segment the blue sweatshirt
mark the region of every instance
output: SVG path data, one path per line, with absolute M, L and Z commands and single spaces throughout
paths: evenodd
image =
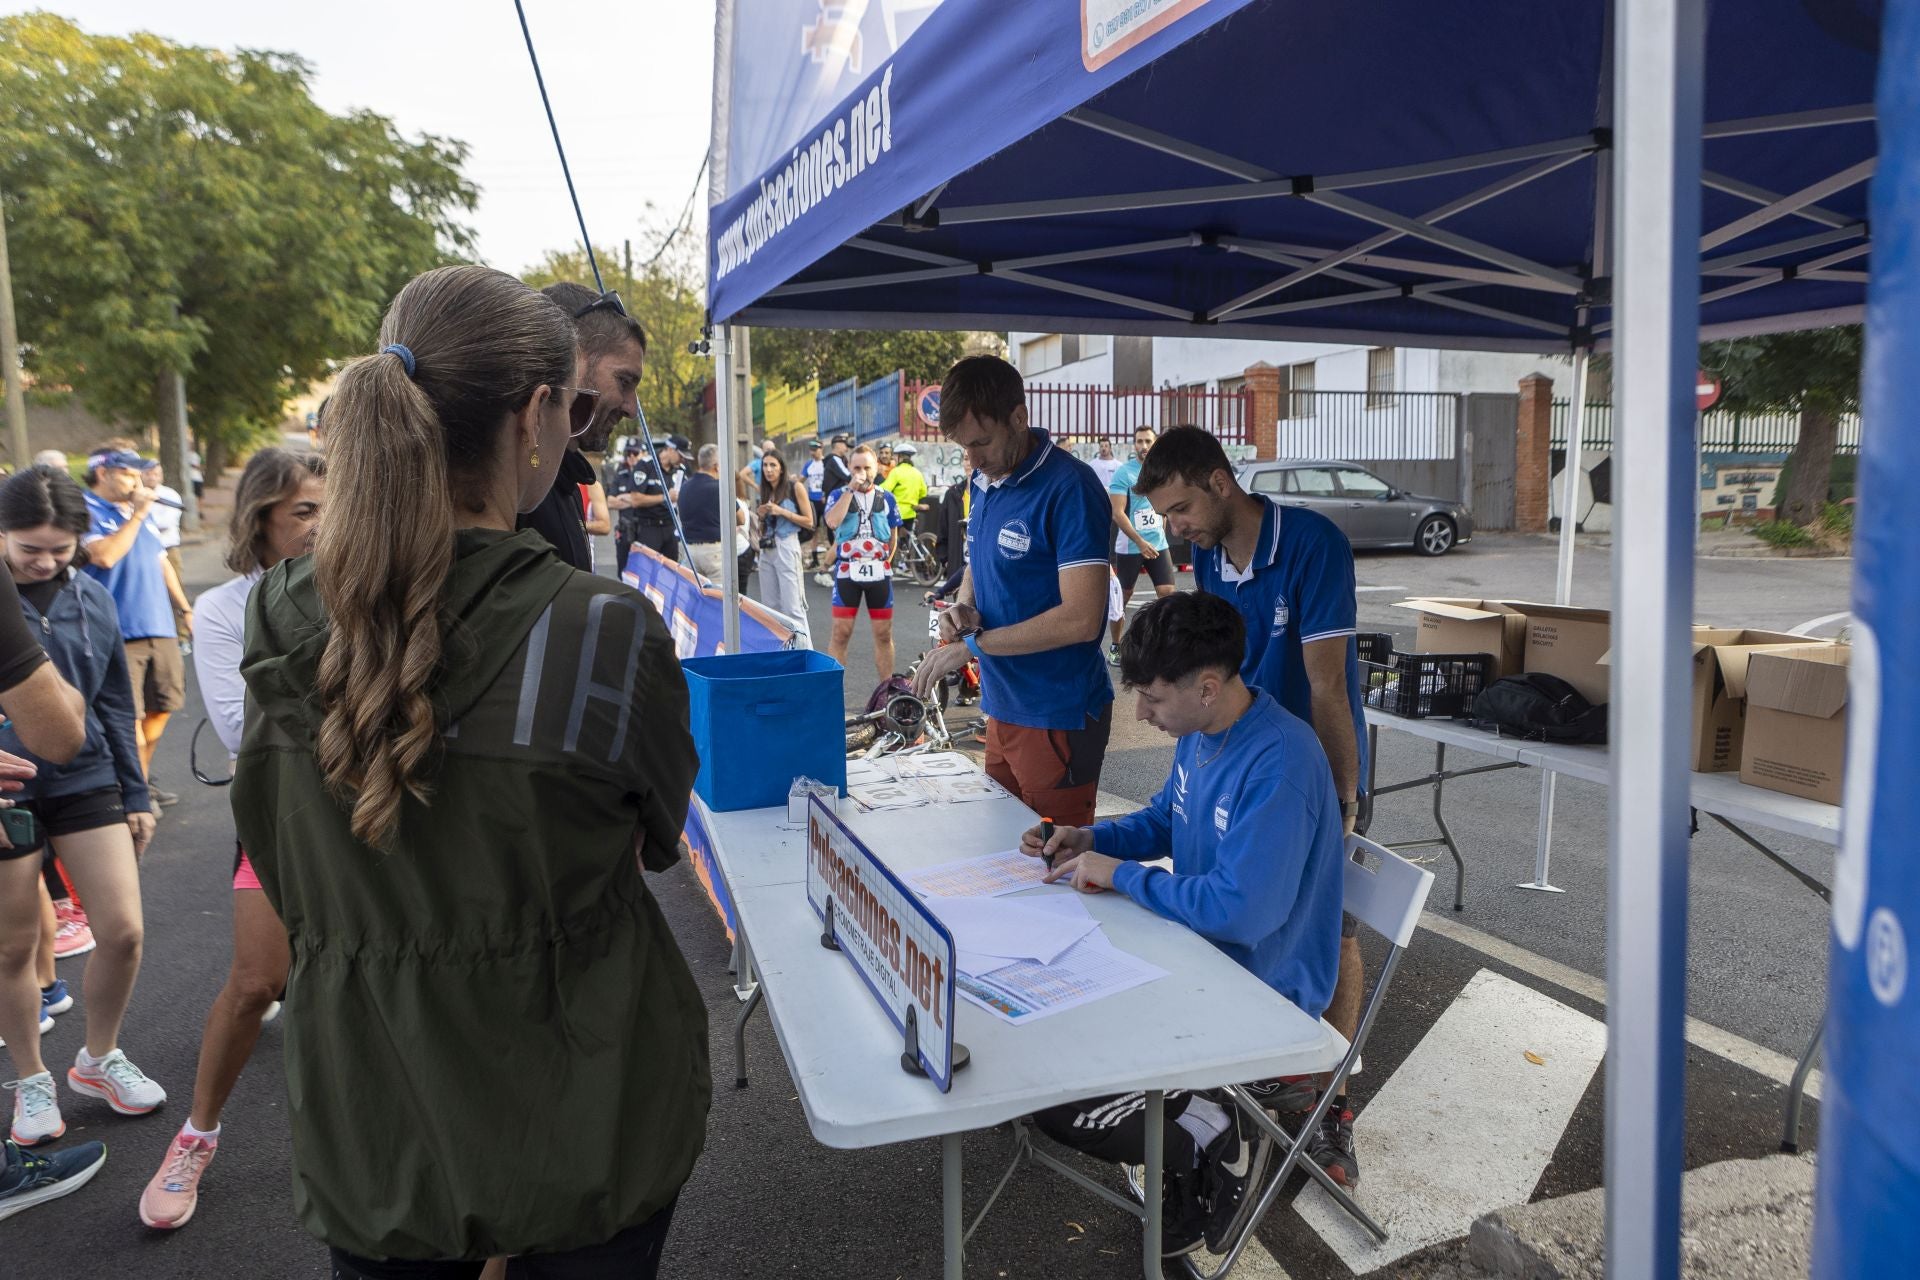
M 55 765 L 27 751 L 10 725 L 0 729 L 0 748 L 34 761 L 40 770 L 14 798 L 23 800 L 79 794 L 117 786 L 127 812 L 150 812 L 151 804 L 136 745 L 131 685 L 117 608 L 109 591 L 91 576 L 68 569 L 67 582 L 44 616 L 22 595 L 21 606 L 27 622 L 64 678 L 80 692 L 86 703 L 86 737 L 80 753 L 67 765 Z
M 1320 1017 L 1329 1004 L 1337 976 L 1343 896 L 1343 828 L 1328 761 L 1311 728 L 1257 688 L 1249 710 L 1223 735 L 1190 734 L 1177 741 L 1172 776 L 1147 807 L 1127 817 L 1097 823 L 1091 828 L 1094 850 L 1126 861 L 1114 874 L 1114 886 L 1145 907 L 1191 928 L 1310 1015 Z M 1172 854 L 1174 872 L 1139 865 Z

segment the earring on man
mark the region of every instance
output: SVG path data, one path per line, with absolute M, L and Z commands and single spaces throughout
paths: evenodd
M 539 469 L 540 465 L 540 457 L 537 443 L 533 448 L 530 459 L 530 465 L 532 469 Z

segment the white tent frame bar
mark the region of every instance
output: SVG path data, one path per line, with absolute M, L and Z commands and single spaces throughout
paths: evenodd
M 1558 287 L 1559 291 L 1568 295 L 1580 295 L 1586 284 L 1580 277 L 1464 236 L 1432 226 L 1418 219 L 1407 217 L 1339 193 L 1316 191 L 1302 197 L 1311 202 L 1380 226 L 1399 230 L 1405 235 L 1533 277 Z
M 1792 193 L 1702 236 L 1699 249 L 1704 252 L 1729 242 L 1780 219 L 1797 213 L 1830 195 L 1867 181 L 1875 170 L 1876 158 L 1869 158 Z
M 1729 176 L 1713 172 L 1707 172 L 1702 175 L 1703 186 L 1748 200 L 1757 205 L 1770 205 L 1782 200 L 1782 195 Z M 1861 225 L 1860 221 L 1824 208 L 1817 204 L 1809 204 L 1793 211 L 1801 218 L 1837 228 Z
M 1763 276 L 1702 294 L 1699 300 L 1701 305 L 1794 278 L 1828 278 L 1827 273 L 1821 272 L 1820 268 L 1866 255 L 1872 246 L 1865 244 L 1859 244 L 1842 249 L 1797 268 L 1773 269 Z M 1865 273 L 1852 273 L 1860 276 L 1862 283 L 1865 279 Z

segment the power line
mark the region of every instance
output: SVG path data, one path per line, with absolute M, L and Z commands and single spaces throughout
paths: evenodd
M 594 276 L 596 288 L 604 293 L 605 287 L 584 219 L 580 204 L 532 40 L 521 0 L 515 0 L 516 9 L 542 101 L 561 165 L 589 264 Z
M 643 265 L 643 269 L 651 267 L 659 261 L 678 234 L 689 225 L 689 218 L 710 160 L 711 146 L 709 145 L 696 174 L 692 189 L 674 226 L 657 250 Z

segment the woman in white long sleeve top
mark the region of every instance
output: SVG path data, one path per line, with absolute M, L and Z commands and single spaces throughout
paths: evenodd
M 196 1075 L 192 1110 L 140 1200 L 140 1217 L 150 1228 L 174 1228 L 184 1225 L 196 1208 L 199 1178 L 217 1150 L 222 1109 L 253 1050 L 263 1018 L 285 984 L 290 963 L 287 936 L 243 850 L 236 847 L 233 914 L 234 953 L 230 974 L 207 1016 Z M 196 602 L 194 667 L 209 719 L 230 755 L 239 752 L 246 689 L 239 670 L 243 650 L 244 617 L 250 591 L 264 572 L 282 560 L 310 552 L 324 502 L 323 462 L 319 456 L 270 447 L 251 458 L 237 489 L 226 563 L 239 576 L 201 595 Z

